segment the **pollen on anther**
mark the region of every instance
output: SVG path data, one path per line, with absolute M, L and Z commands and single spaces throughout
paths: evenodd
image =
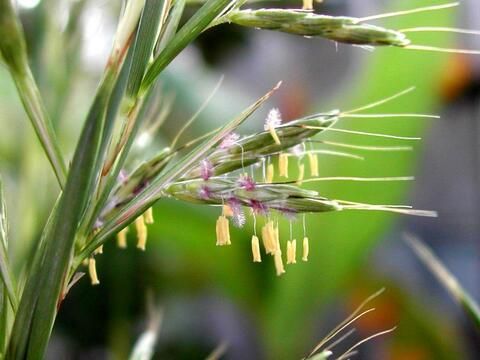
M 117 235 L 117 246 L 122 249 L 128 248 L 127 247 L 127 234 L 130 228 L 126 227 L 120 231 Z
M 262 237 L 263 245 L 267 254 L 273 255 L 275 254 L 276 246 L 276 233 L 273 222 L 271 220 L 266 223 L 262 229 Z
M 223 207 L 222 211 L 224 216 L 228 217 L 232 217 L 234 214 L 234 212 L 231 206 L 227 204 L 224 204 Z
M 283 153 L 279 155 L 278 162 L 279 172 L 279 176 L 283 177 L 288 178 L 288 158 L 289 154 L 285 153 Z
M 135 225 L 137 233 L 137 248 L 143 251 L 145 251 L 147 239 L 147 228 L 145 224 L 144 217 L 145 216 L 141 215 L 135 221 Z
M 296 264 L 296 240 L 294 239 L 295 240 L 288 241 L 287 244 L 287 264 Z
M 92 286 L 93 285 L 97 285 L 100 283 L 97 275 L 96 268 L 96 263 L 94 258 L 92 257 L 91 257 L 88 262 L 88 270 Z
M 253 262 L 261 262 L 261 254 L 260 249 L 259 240 L 257 236 L 253 235 L 252 237 L 251 244 L 252 250 Z
M 316 154 L 309 152 L 308 154 L 310 169 L 310 173 L 312 177 L 317 177 L 319 176 L 318 167 L 318 159 L 317 154 Z
M 271 163 L 267 165 L 266 177 L 265 182 L 267 183 L 271 183 L 273 182 L 274 174 L 274 165 Z
M 302 9 L 305 10 L 313 10 L 313 0 L 303 0 L 303 4 Z
M 98 254 L 103 254 L 103 245 L 101 245 L 96 249 L 95 249 L 94 253 L 95 255 Z
M 151 206 L 150 208 L 148 208 L 144 214 L 145 222 L 147 224 L 152 224 L 154 223 L 153 212 L 153 210 Z
M 309 241 L 308 237 L 304 237 L 303 242 L 303 249 L 302 260 L 304 261 L 308 261 L 309 249 Z
M 299 164 L 299 174 L 298 179 L 297 181 L 299 185 L 301 185 L 304 179 L 305 168 L 304 164 Z
M 222 215 L 217 219 L 216 226 L 216 232 L 217 240 L 216 244 L 217 246 L 221 246 L 230 245 L 231 243 L 230 239 L 229 226 L 229 222 L 227 218 L 223 215 Z

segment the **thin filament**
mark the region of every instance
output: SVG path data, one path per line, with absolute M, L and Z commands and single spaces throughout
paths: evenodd
M 423 7 L 416 8 L 414 9 L 395 12 L 386 13 L 362 18 L 359 19 L 359 22 L 363 22 L 373 20 L 386 18 L 391 17 L 399 16 L 408 15 L 416 13 L 430 11 L 441 10 L 458 6 L 459 2 L 450 3 L 439 5 Z

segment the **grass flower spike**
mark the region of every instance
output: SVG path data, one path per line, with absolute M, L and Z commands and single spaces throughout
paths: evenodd
M 193 13 L 184 9 L 192 2 L 181 0 L 125 0 L 123 10 L 96 90 L 89 101 L 90 108 L 78 110 L 86 115 L 70 158 L 64 158 L 52 124 L 61 115 L 51 116 L 30 68 L 28 54 L 39 54 L 38 49 L 28 51 L 21 23 L 11 0 L 0 0 L 0 58 L 15 83 L 19 98 L 56 176 L 60 190 L 43 229 L 42 236 L 28 249 L 31 256 L 25 264 L 10 260 L 5 228 L 4 205 L 0 205 L 0 301 L 8 316 L 0 316 L 0 358 L 11 359 L 44 359 L 57 315 L 69 290 L 81 278 L 85 267 L 93 285 L 99 284 L 94 256 L 101 254 L 106 243 L 116 237 L 118 248 L 126 248 L 128 227 L 132 225 L 136 230 L 138 250 L 146 250 L 148 226 L 154 222 L 152 208 L 157 201 L 171 199 L 222 209 L 216 223 L 216 246 L 231 245 L 230 224 L 241 227 L 253 219 L 254 229 L 250 244 L 254 262 L 261 262 L 260 239 L 267 255 L 271 255 L 277 276 L 285 273 L 284 263 L 295 264 L 297 260 L 297 244 L 292 230 L 287 242 L 279 237 L 279 223 L 287 219 L 293 225 L 295 218 L 344 211 L 376 211 L 418 216 L 436 216 L 436 212 L 415 209 L 403 204 L 372 204 L 336 198 L 318 185 L 313 191 L 309 185 L 327 182 L 373 182 L 412 181 L 410 176 L 319 176 L 319 162 L 325 157 L 340 157 L 345 161 L 366 161 L 368 152 L 410 151 L 412 146 L 357 145 L 354 140 L 360 137 L 402 142 L 419 141 L 417 137 L 359 131 L 341 127 L 342 119 L 361 121 L 366 118 L 437 118 L 428 114 L 404 113 L 373 114 L 365 112 L 410 93 L 410 89 L 350 111 L 333 110 L 285 120 L 277 108 L 270 109 L 263 125 L 255 131 L 242 134 L 241 125 L 269 100 L 280 86 L 280 82 L 229 121 L 217 119 L 222 126 L 196 138 L 182 142 L 187 129 L 198 117 L 214 93 L 161 149 L 161 141 L 149 141 L 165 121 L 178 126 L 178 119 L 171 119 L 172 96 L 166 96 L 158 80 L 168 65 L 202 33 L 217 25 L 231 23 L 247 27 L 271 30 L 307 37 L 321 37 L 334 41 L 366 47 L 389 46 L 412 50 L 437 51 L 476 54 L 477 50 L 449 49 L 414 43 L 409 36 L 416 32 L 446 32 L 479 35 L 477 31 L 432 26 L 392 29 L 372 24 L 376 20 L 422 12 L 438 11 L 458 5 L 452 3 L 360 18 L 314 14 L 312 1 L 303 1 L 303 9 L 241 9 L 246 0 L 205 0 Z M 309 244 L 304 222 L 301 260 L 308 261 Z M 352 143 L 331 141 L 324 137 L 335 133 L 351 135 Z M 43 1 L 39 6 L 39 18 L 44 19 L 45 9 L 56 8 L 56 1 Z M 289 161 L 298 163 L 298 178 L 289 181 Z M 70 39 L 67 31 L 40 39 L 55 38 Z M 355 352 L 357 344 L 337 359 L 346 359 Z M 256 233 L 256 221 L 262 221 L 261 240 Z M 355 314 L 342 328 L 361 315 Z M 59 95 L 60 88 L 54 87 L 52 93 Z M 330 353 L 321 343 L 322 354 Z M 69 137 L 62 142 L 70 145 Z

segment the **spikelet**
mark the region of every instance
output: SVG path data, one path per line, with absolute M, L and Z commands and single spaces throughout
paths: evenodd
M 126 227 L 123 229 L 118 233 L 117 234 L 117 246 L 122 249 L 128 248 L 127 247 L 127 234 L 130 228 Z
M 281 176 L 287 178 L 288 178 L 288 156 L 290 156 L 286 153 L 281 153 L 283 154 L 280 154 L 278 159 L 279 171 L 279 176 Z
M 145 251 L 147 238 L 147 228 L 145 224 L 144 217 L 145 216 L 141 215 L 135 221 L 135 225 L 137 233 L 137 248 L 143 251 Z
M 295 239 L 291 241 L 288 241 L 287 243 L 287 264 L 296 264 L 296 241 Z
M 297 182 L 298 182 L 298 185 L 302 185 L 302 183 L 304 179 L 305 172 L 305 168 L 304 164 L 299 164 L 299 174 Z
M 92 285 L 97 285 L 100 283 L 97 275 L 96 268 L 96 263 L 94 258 L 92 257 L 91 257 L 88 262 L 88 270 Z
M 150 208 L 148 208 L 144 214 L 145 223 L 148 224 L 153 224 L 154 222 L 153 214 L 153 210 L 151 206 Z
M 217 240 L 216 244 L 217 246 L 221 246 L 230 245 L 231 243 L 230 239 L 229 226 L 229 222 L 227 218 L 223 215 L 222 215 L 217 219 L 216 226 L 216 232 Z
M 259 240 L 257 236 L 253 235 L 252 237 L 251 244 L 252 250 L 253 262 L 261 262 L 261 256 L 260 249 Z
M 304 261 L 308 261 L 309 249 L 309 241 L 308 237 L 304 237 L 303 242 L 303 249 L 302 260 Z
M 267 165 L 266 178 L 265 182 L 267 183 L 271 183 L 273 182 L 274 174 L 274 165 L 271 163 Z
M 308 154 L 310 169 L 310 175 L 313 177 L 317 177 L 319 176 L 318 167 L 318 159 L 317 154 L 309 152 Z

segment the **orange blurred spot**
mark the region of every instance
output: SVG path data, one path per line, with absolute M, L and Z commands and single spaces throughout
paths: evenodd
M 450 56 L 440 78 L 440 97 L 446 102 L 454 100 L 463 93 L 470 83 L 473 77 L 472 65 L 469 56 L 464 54 L 455 54 Z
M 391 360 L 406 360 L 404 359 L 413 360 L 429 360 L 433 358 L 430 353 L 425 349 L 420 346 L 412 345 L 408 345 L 402 344 L 402 346 L 395 346 L 390 349 L 391 352 L 389 358 Z
M 400 316 L 400 309 L 398 304 L 393 297 L 385 293 L 384 293 L 365 306 L 364 310 L 375 308 L 375 310 L 362 317 L 355 322 L 355 326 L 359 329 L 361 333 L 374 333 L 389 328 L 398 324 Z M 367 298 L 372 294 L 361 288 L 357 288 L 352 293 L 348 301 L 348 312 L 352 312 Z

